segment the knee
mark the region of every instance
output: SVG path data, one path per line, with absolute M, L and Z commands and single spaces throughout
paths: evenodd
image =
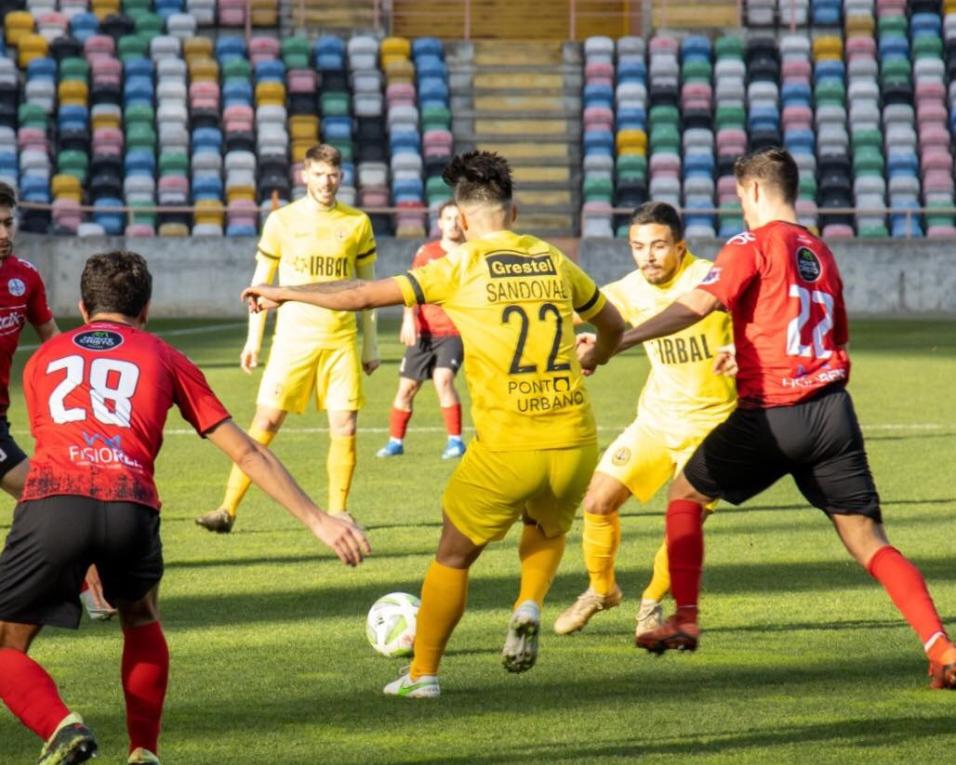
M 705 496 L 696 490 L 690 483 L 682 471 L 672 482 L 668 488 L 668 501 L 682 500 L 696 502 L 702 505 L 710 504 L 715 498 Z
M 254 420 L 254 427 L 261 431 L 272 433 L 276 433 L 280 428 L 284 420 L 284 412 L 276 410 L 274 411 L 257 411 Z
M 583 504 L 585 512 L 595 515 L 608 515 L 618 510 L 619 506 L 613 497 L 599 491 L 589 490 L 584 500 Z
M 119 611 L 121 624 L 124 629 L 135 628 L 160 620 L 157 605 L 149 600 L 142 600 L 131 603 L 121 603 L 117 606 Z
M 356 434 L 357 426 L 357 413 L 353 412 L 344 414 L 330 415 L 329 419 L 330 433 L 331 437 L 351 437 Z

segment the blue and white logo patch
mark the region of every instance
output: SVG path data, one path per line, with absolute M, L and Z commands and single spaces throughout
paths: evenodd
M 12 296 L 19 297 L 24 295 L 26 291 L 26 286 L 24 282 L 18 278 L 11 278 L 8 282 L 8 288 L 9 292 Z
M 713 284 L 719 281 L 720 275 L 722 269 L 719 267 L 712 267 L 700 282 L 701 286 Z

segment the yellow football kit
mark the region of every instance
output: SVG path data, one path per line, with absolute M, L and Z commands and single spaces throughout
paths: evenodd
M 677 474 L 707 433 L 726 418 L 737 405 L 734 378 L 713 372 L 714 359 L 719 348 L 732 344 L 732 331 L 729 314 L 718 310 L 686 330 L 643 344 L 652 366 L 639 400 L 636 419 L 605 451 L 597 470 L 623 483 L 637 499 L 644 503 Z M 635 326 L 661 311 L 677 298 L 695 288 L 709 271 L 712 264 L 688 252 L 672 280 L 662 285 L 649 284 L 638 270 L 601 289 L 609 301 L 617 308 L 628 323 Z
M 314 389 L 318 409 L 352 411 L 360 409 L 363 403 L 360 359 L 356 341 L 357 331 L 355 313 L 346 311 L 336 311 L 291 301 L 278 308 L 274 339 L 257 398 L 258 405 L 299 413 L 303 412 Z M 265 222 L 256 257 L 258 261 L 272 266 L 271 278 L 277 267 L 280 284 L 288 286 L 353 279 L 359 266 L 374 264 L 376 257 L 376 245 L 368 215 L 337 201 L 330 210 L 322 210 L 307 196 L 271 213 Z
M 596 463 L 596 428 L 590 399 L 575 352 L 574 311 L 586 320 L 602 310 L 606 300 L 592 280 L 556 248 L 534 237 L 502 231 L 468 242 L 447 255 L 396 278 L 408 307 L 428 303 L 442 306 L 461 333 L 465 350 L 464 371 L 472 402 L 472 418 L 478 434 L 447 485 L 442 507 L 457 528 L 478 545 L 503 537 L 513 522 L 523 513 L 535 520 L 549 537 L 568 531 Z

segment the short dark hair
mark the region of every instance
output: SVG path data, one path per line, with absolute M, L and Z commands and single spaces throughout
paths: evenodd
M 0 181 L 0 206 L 11 208 L 15 208 L 17 204 L 17 198 L 16 191 L 7 183 Z
M 650 201 L 642 204 L 633 212 L 629 226 L 653 224 L 665 225 L 669 227 L 676 243 L 684 239 L 683 221 L 677 210 L 670 203 Z
M 767 147 L 739 157 L 734 164 L 734 173 L 738 183 L 742 184 L 749 180 L 758 180 L 777 190 L 788 204 L 796 204 L 799 187 L 799 169 L 791 154 L 783 147 Z
M 140 314 L 151 298 L 152 278 L 145 259 L 137 253 L 128 251 L 113 251 L 93 255 L 87 259 L 81 278 L 81 297 L 86 310 L 91 316 L 100 313 L 116 313 L 126 316 L 134 317 Z
M 481 151 L 472 151 L 453 157 L 443 172 L 442 177 L 446 184 L 453 188 L 456 202 L 478 202 L 511 203 L 513 187 L 511 169 L 506 159 L 495 152 Z
M 339 169 L 342 164 L 342 156 L 340 151 L 334 146 L 327 144 L 318 144 L 311 147 L 306 151 L 304 159 L 305 163 L 314 162 L 325 162 Z

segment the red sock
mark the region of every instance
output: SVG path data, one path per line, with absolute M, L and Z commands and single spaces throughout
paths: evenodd
M 878 550 L 872 557 L 867 567 L 868 571 L 883 587 L 897 608 L 916 633 L 925 648 L 930 640 L 940 633 L 945 637 L 945 631 L 921 573 L 917 567 L 892 546 L 886 545 Z M 945 645 L 949 641 L 944 641 L 939 645 Z
M 0 648 L 0 697 L 13 714 L 29 729 L 45 741 L 50 738 L 61 721 L 71 713 L 60 697 L 53 679 L 41 666 L 22 652 L 9 648 Z
M 702 507 L 699 503 L 686 500 L 672 500 L 668 505 L 666 516 L 666 534 L 672 593 L 678 608 L 697 608 L 700 580 L 704 550 L 702 530 Z
M 405 411 L 393 407 L 391 410 L 389 424 L 391 437 L 397 440 L 403 440 L 407 430 L 408 423 L 412 416 L 412 411 Z
M 127 727 L 130 743 L 130 753 L 137 747 L 141 747 L 158 754 L 158 739 L 165 695 L 167 687 L 169 663 L 168 647 L 159 621 L 124 630 L 124 645 L 122 661 L 122 679 L 127 711 Z
M 460 437 L 462 430 L 462 416 L 460 403 L 449 407 L 442 407 L 441 410 L 447 432 L 450 437 Z

